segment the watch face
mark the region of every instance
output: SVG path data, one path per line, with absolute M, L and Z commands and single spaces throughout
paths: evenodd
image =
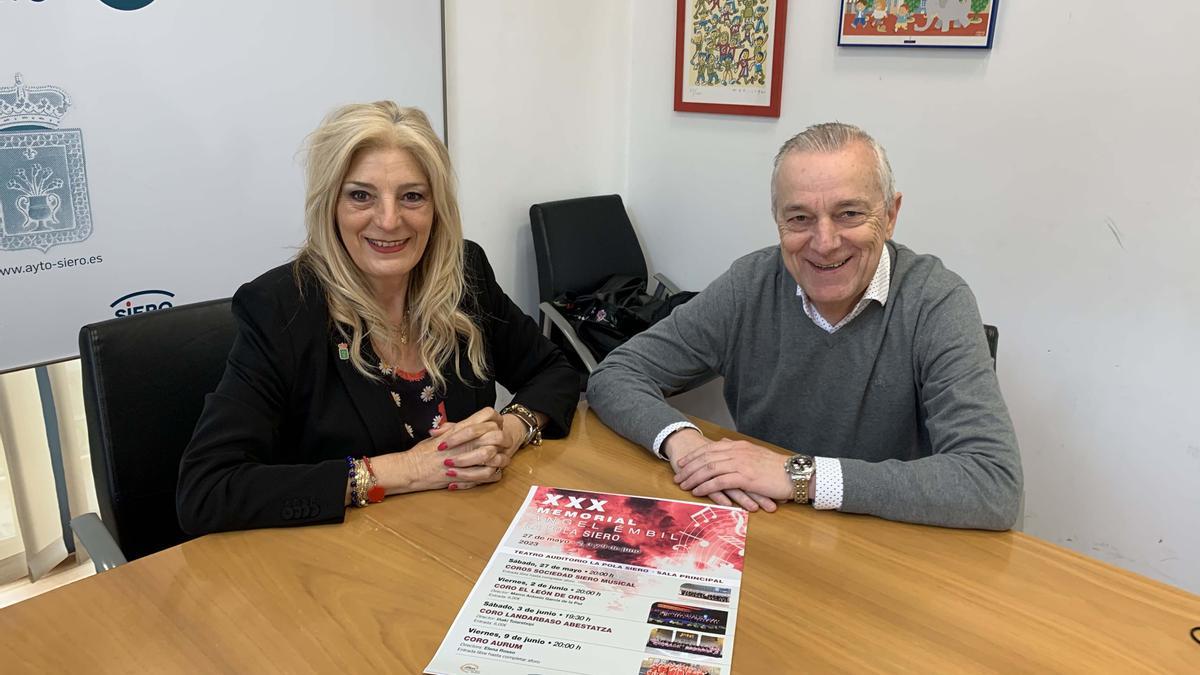
M 799 473 L 811 468 L 814 466 L 812 458 L 805 455 L 795 455 L 788 460 L 788 467 L 790 471 Z

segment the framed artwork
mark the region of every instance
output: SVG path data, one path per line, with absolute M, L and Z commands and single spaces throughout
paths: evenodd
M 782 84 L 787 0 L 677 0 L 677 20 L 674 111 L 700 112 L 779 117 Z
M 839 15 L 838 44 L 842 46 L 873 46 L 991 48 L 994 32 L 998 0 L 838 0 L 842 7 Z

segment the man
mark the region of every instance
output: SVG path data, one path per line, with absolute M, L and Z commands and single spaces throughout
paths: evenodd
M 884 150 L 866 133 L 850 124 L 830 123 L 813 126 L 786 142 L 775 157 L 771 204 L 781 243 L 740 258 L 701 294 L 612 353 L 591 376 L 587 398 L 606 424 L 670 462 L 679 487 L 722 504 L 774 511 L 777 499 L 916 523 L 1002 530 L 1015 524 L 1022 490 L 1022 473 L 1015 435 L 995 377 L 975 299 L 963 280 L 931 256 L 918 254 L 891 240 L 901 203 Z M 790 458 L 753 443 L 707 438 L 663 399 L 718 375 L 725 376 L 724 396 L 739 431 L 795 452 Z

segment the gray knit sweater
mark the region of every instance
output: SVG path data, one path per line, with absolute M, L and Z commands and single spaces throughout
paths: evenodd
M 724 397 L 739 431 L 796 452 L 840 458 L 845 489 L 841 510 L 916 523 L 1001 530 L 1011 528 L 1018 513 L 1023 478 L 1015 434 L 994 373 L 974 296 L 961 278 L 946 269 L 938 259 L 888 241 L 893 263 L 887 306 L 871 303 L 860 315 L 831 335 L 821 330 L 804 313 L 794 280 L 784 265 L 777 245 L 740 258 L 702 293 L 664 320 L 611 353 L 591 376 L 587 399 L 604 422 L 622 435 L 648 448 L 667 425 L 687 419 L 663 399 L 721 375 L 725 377 Z

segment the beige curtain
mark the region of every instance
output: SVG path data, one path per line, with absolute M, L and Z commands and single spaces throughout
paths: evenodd
M 95 484 L 93 479 L 85 411 L 83 400 L 81 364 L 77 358 L 69 361 L 51 365 L 47 368 L 56 409 L 65 484 L 68 499 L 70 519 L 88 512 L 98 512 Z M 86 562 L 90 557 L 76 537 L 74 549 L 77 562 Z
M 3 436 L 0 434 L 0 585 L 28 575 L 28 567 L 25 560 L 23 543 L 16 521 L 11 479 L 8 472 L 4 449 Z
M 0 475 L 3 479 L 0 488 L 0 583 L 27 575 L 35 581 L 69 556 L 63 537 L 62 521 L 39 382 L 34 368 L 0 375 Z M 68 499 L 70 516 L 97 509 L 88 451 L 86 424 L 83 409 L 79 361 L 74 360 L 48 366 L 50 391 L 57 414 L 57 431 L 61 446 L 64 486 Z M 86 553 L 76 543 L 77 560 L 86 560 Z

